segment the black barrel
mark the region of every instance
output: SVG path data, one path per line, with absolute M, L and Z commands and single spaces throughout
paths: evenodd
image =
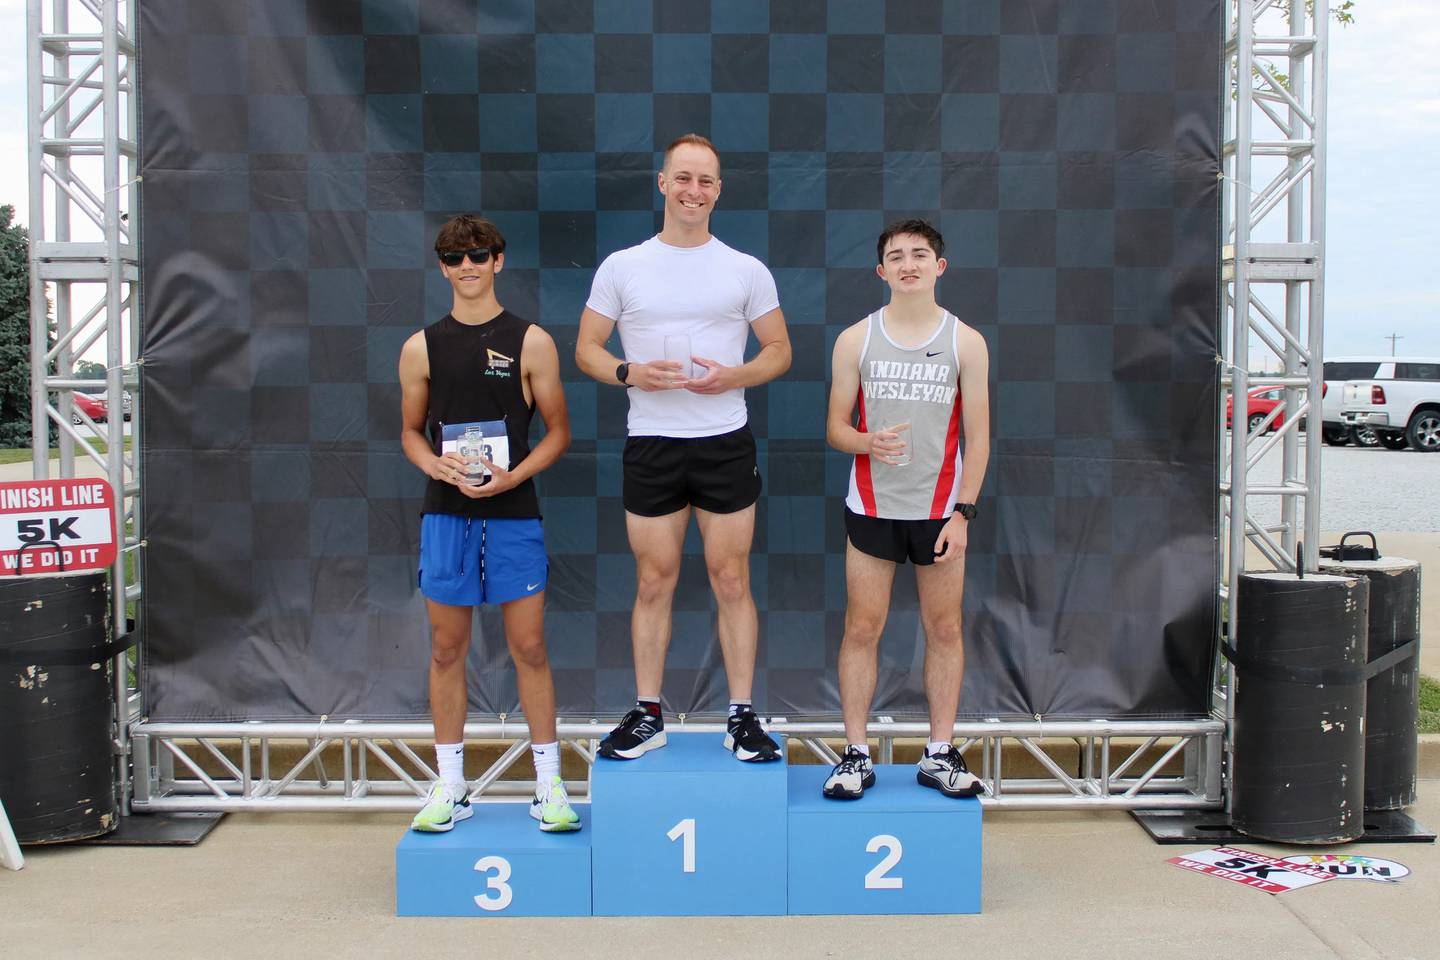
M 106 834 L 116 827 L 115 768 L 111 747 L 113 689 L 109 650 L 109 606 L 105 572 L 33 578 L 0 578 L 0 795 L 20 843 L 42 843 L 81 839 Z
M 1398 558 L 1384 557 L 1373 560 L 1354 560 L 1321 564 L 1325 572 L 1364 577 L 1369 581 L 1368 659 L 1375 674 L 1367 683 L 1364 805 L 1367 810 L 1396 810 L 1415 802 L 1417 794 L 1420 615 L 1421 580 L 1419 563 Z
M 1368 581 L 1362 577 L 1321 574 L 1299 578 L 1292 573 L 1242 573 L 1237 598 L 1237 637 L 1231 659 L 1236 672 L 1232 822 L 1236 829 L 1255 838 L 1279 842 L 1326 843 L 1354 840 L 1363 832 L 1365 676 Z

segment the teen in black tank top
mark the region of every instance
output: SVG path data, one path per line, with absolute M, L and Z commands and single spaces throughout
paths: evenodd
M 429 398 L 426 430 L 436 455 L 440 454 L 442 425 L 504 419 L 510 446 L 510 470 L 529 454 L 529 427 L 534 405 L 526 403 L 521 378 L 521 356 L 524 338 L 531 323 L 505 311 L 482 325 L 461 324 L 449 314 L 423 329 L 429 364 Z M 512 489 L 492 497 L 470 498 L 448 483 L 429 478 L 422 512 L 490 519 L 520 519 L 541 517 L 533 479 L 527 479 Z

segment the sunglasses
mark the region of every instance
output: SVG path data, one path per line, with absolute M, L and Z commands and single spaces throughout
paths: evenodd
M 488 262 L 492 254 L 491 249 L 478 248 L 465 251 L 453 251 L 437 252 L 440 261 L 448 267 L 455 267 L 460 265 L 467 257 L 472 264 L 481 265 Z

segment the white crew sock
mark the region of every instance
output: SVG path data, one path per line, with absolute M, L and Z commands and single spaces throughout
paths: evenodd
M 437 743 L 435 746 L 439 776 L 440 780 L 456 787 L 464 788 L 466 782 L 464 774 L 464 744 L 462 743 L 444 744 Z
M 926 752 L 928 755 L 935 756 L 952 749 L 952 744 L 947 740 L 942 742 L 931 742 L 927 743 Z
M 847 744 L 847 749 L 849 749 L 858 751 L 867 757 L 870 757 L 870 748 L 868 742 L 863 743 L 851 743 Z
M 553 777 L 560 775 L 560 754 L 558 741 L 545 744 L 532 743 L 532 757 L 536 773 L 537 783 L 548 787 Z

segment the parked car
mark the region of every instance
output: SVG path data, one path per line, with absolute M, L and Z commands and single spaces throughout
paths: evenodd
M 1261 387 L 1252 389 L 1248 393 L 1248 405 L 1247 432 L 1253 433 L 1259 425 L 1283 400 L 1283 387 Z M 1226 429 L 1231 428 L 1233 416 L 1233 397 L 1227 397 L 1226 410 Z M 1269 427 L 1267 433 L 1284 425 L 1285 415 L 1283 409 Z
M 1322 417 L 1323 423 L 1322 436 L 1325 443 L 1338 446 L 1352 443 L 1366 448 L 1379 445 L 1379 439 L 1368 425 L 1353 426 L 1345 423 L 1341 417 L 1344 400 L 1344 382 L 1352 380 L 1366 380 L 1374 377 L 1382 363 L 1389 362 L 1394 358 L 1377 356 L 1328 357 L 1323 364 Z
M 1381 443 L 1389 449 L 1398 450 L 1408 446 L 1420 452 L 1440 452 L 1440 358 L 1386 358 L 1371 377 L 1348 381 L 1344 388 L 1342 421 L 1349 426 L 1367 426 L 1374 430 Z
M 72 412 L 72 422 L 77 425 L 83 422 L 78 412 L 82 412 L 92 420 L 96 422 L 104 422 L 108 416 L 108 409 L 104 399 L 76 391 L 72 396 L 73 404 L 76 412 Z
M 122 413 L 124 420 L 130 420 L 132 416 L 132 396 L 129 390 L 122 391 L 121 397 L 122 403 Z M 101 395 L 108 407 L 109 401 L 108 392 Z

